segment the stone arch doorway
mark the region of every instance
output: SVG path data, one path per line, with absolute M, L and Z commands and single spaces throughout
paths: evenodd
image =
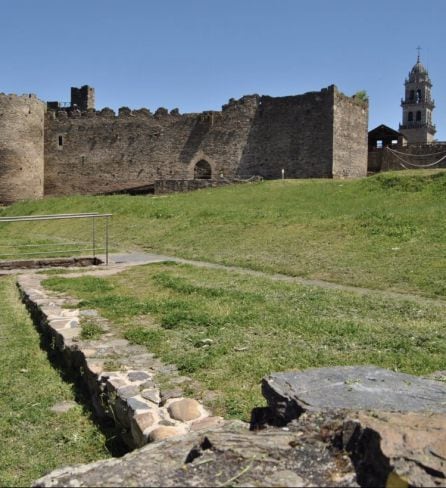
M 212 170 L 211 166 L 209 162 L 203 159 L 202 159 L 195 164 L 194 171 L 194 179 L 212 179 Z

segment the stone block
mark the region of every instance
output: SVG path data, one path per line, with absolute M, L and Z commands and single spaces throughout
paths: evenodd
M 152 376 L 146 372 L 142 371 L 132 371 L 127 374 L 128 379 L 132 382 L 143 381 L 149 380 Z
M 162 440 L 171 437 L 185 434 L 186 432 L 185 427 L 181 426 L 169 427 L 171 426 L 161 426 L 151 431 L 148 437 L 149 441 L 153 442 Z
M 159 390 L 153 388 L 151 389 L 146 389 L 141 392 L 141 396 L 145 399 L 159 406 L 161 399 Z
M 402 373 L 397 373 L 372 366 L 349 366 L 341 367 L 309 369 L 302 372 L 295 372 L 275 373 L 262 380 L 262 391 L 271 410 L 277 419 L 287 422 L 298 417 L 305 411 L 322 411 L 331 409 L 398 411 L 421 411 L 446 412 L 446 384 Z
M 210 417 L 206 417 L 191 424 L 191 431 L 197 431 L 211 429 L 219 426 L 223 424 L 225 420 L 221 417 L 216 416 L 212 416 Z
M 148 434 L 144 434 L 145 431 L 150 428 L 155 424 L 157 420 L 157 415 L 153 412 L 146 412 L 139 414 L 135 415 L 131 420 L 131 432 L 134 442 L 137 447 L 140 447 L 147 443 L 148 439 Z
M 127 399 L 127 403 L 132 412 L 136 412 L 139 410 L 148 410 L 151 408 L 147 402 L 145 401 L 140 397 L 130 397 L 128 398 Z
M 200 405 L 196 400 L 192 399 L 181 399 L 173 402 L 168 406 L 168 410 L 169 414 L 173 419 L 184 422 L 190 421 L 199 418 L 202 414 L 201 410 Z

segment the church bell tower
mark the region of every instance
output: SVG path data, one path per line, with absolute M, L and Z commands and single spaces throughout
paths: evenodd
M 399 127 L 399 131 L 404 135 L 409 143 L 429 143 L 433 142 L 436 129 L 432 122 L 432 112 L 435 106 L 431 94 L 432 85 L 427 70 L 420 61 L 419 47 L 418 52 L 417 61 L 409 73 L 408 77 L 405 81 L 405 98 L 401 100 L 402 112 L 402 123 Z

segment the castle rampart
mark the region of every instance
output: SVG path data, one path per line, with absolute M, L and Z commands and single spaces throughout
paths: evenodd
M 45 194 L 98 193 L 120 190 L 127 187 L 148 185 L 160 180 L 186 180 L 196 178 L 195 165 L 204 160 L 209 166 L 209 178 L 244 178 L 258 175 L 267 178 L 280 178 L 283 170 L 288 178 L 323 177 L 357 177 L 366 175 L 367 145 L 367 105 L 344 96 L 332 86 L 319 92 L 311 92 L 302 95 L 276 98 L 256 95 L 245 96 L 238 100 L 231 100 L 219 110 L 181 115 L 177 109 L 170 111 L 161 107 L 153 113 L 147 109 L 132 110 L 122 106 L 117 113 L 108 108 L 97 111 L 62 110 L 48 113 L 45 140 Z
M 45 105 L 33 95 L 10 95 L 0 94 L 0 203 L 10 203 L 17 200 L 43 197 L 44 179 L 44 119 Z
M 235 175 L 256 108 L 256 99 L 249 102 L 245 100 L 228 107 L 224 112 L 182 115 L 159 109 L 153 114 L 143 109 L 134 111 L 124 108 L 117 115 L 109 109 L 93 113 L 76 114 L 72 112 L 49 113 L 45 138 L 45 194 L 100 193 L 117 190 L 128 187 L 152 184 L 157 180 L 194 179 L 194 169 L 190 164 L 197 159 L 212 163 L 212 179 L 222 173 L 229 177 Z
M 249 95 L 236 100 L 232 99 L 218 111 L 180 114 L 178 109 L 168 110 L 162 106 L 153 112 L 145 108 L 134 110 L 123 106 L 116 112 L 109 108 L 94 110 L 94 89 L 86 85 L 73 91 L 70 105 L 51 101 L 44 119 L 42 103 L 34 98 L 2 96 L 0 106 L 4 114 L 0 127 L 0 147 L 4 151 L 0 161 L 0 200 L 7 202 L 25 198 L 35 198 L 44 195 L 94 194 L 121 191 L 127 188 L 151 186 L 158 181 L 182 181 L 198 179 L 227 180 L 258 176 L 271 179 L 282 178 L 282 169 L 286 178 L 355 177 L 365 176 L 367 165 L 367 103 L 342 95 L 333 85 L 320 91 L 285 97 Z

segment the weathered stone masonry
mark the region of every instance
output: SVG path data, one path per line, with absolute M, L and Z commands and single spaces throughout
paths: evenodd
M 350 177 L 365 177 L 367 169 L 367 105 L 359 100 L 344 96 L 333 85 L 320 91 L 285 97 L 273 97 L 253 95 L 230 101 L 219 111 L 180 115 L 177 110 L 158 109 L 153 115 L 148 109 L 132 110 L 122 107 L 117 116 L 110 108 L 97 111 L 91 108 L 95 94 L 87 87 L 82 87 L 89 97 L 83 111 L 75 107 L 70 110 L 60 109 L 52 103 L 39 127 L 44 136 L 44 155 L 43 189 L 32 193 L 24 190 L 22 183 L 38 172 L 42 162 L 27 145 L 27 130 L 22 130 L 19 140 L 26 142 L 21 151 L 27 153 L 27 158 L 36 161 L 36 169 L 24 171 L 20 183 L 10 189 L 7 168 L 12 166 L 17 174 L 18 159 L 1 156 L 11 148 L 7 132 L 2 133 L 1 116 L 6 127 L 15 127 L 9 122 L 10 114 L 0 98 L 0 165 L 0 203 L 47 195 L 94 194 L 153 184 L 157 181 L 175 180 L 248 178 L 255 175 L 271 179 L 280 178 L 283 169 L 287 178 Z M 31 141 L 35 141 L 36 128 L 29 132 Z M 39 182 L 33 176 L 33 186 Z M 12 145 L 17 149 L 15 137 Z
M 16 200 L 38 198 L 43 196 L 44 174 L 44 104 L 33 95 L 20 96 L 0 94 L 0 203 L 10 203 Z

